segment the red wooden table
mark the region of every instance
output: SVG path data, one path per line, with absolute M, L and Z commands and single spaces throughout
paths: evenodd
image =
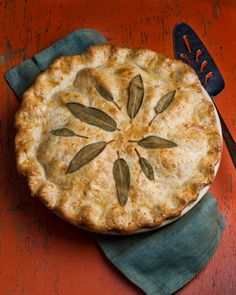
M 51 213 L 35 199 L 31 198 L 25 180 L 19 176 L 15 168 L 14 149 L 14 114 L 20 104 L 3 79 L 3 74 L 14 66 L 76 29 L 81 28 L 94 28 L 101 32 L 114 44 L 124 46 L 146 47 L 173 57 L 172 32 L 175 22 L 184 21 L 192 25 L 212 53 L 225 79 L 226 88 L 215 100 L 218 107 L 235 138 L 236 138 L 236 46 L 236 1 L 222 1 L 210 0 L 186 1 L 128 0 L 122 1 L 100 0 L 82 0 L 78 1 L 60 0 L 0 0 L 0 84 L 1 94 L 0 117 L 1 146 L 0 163 L 0 294 L 15 295 L 28 294 L 41 295 L 68 294 L 105 295 L 116 294 L 129 295 L 142 293 L 115 269 L 104 257 L 90 234 L 66 224 Z M 202 272 L 178 293 L 183 295 L 192 294 L 208 295 L 213 294 L 236 294 L 236 174 L 226 148 L 224 148 L 222 160 L 218 174 L 211 190 L 217 198 L 219 205 L 227 220 L 227 226 L 216 255 Z

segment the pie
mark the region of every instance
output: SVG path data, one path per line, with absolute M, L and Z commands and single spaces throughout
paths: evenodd
M 221 156 L 222 142 L 212 103 L 206 98 L 206 94 L 193 70 L 183 62 L 165 57 L 151 50 L 120 48 L 108 45 L 90 47 L 83 55 L 60 57 L 44 72 L 38 77 L 34 85 L 25 92 L 22 104 L 16 115 L 15 124 L 17 129 L 16 144 L 17 165 L 20 172 L 27 177 L 32 196 L 37 196 L 50 209 L 67 221 L 77 226 L 83 226 L 98 232 L 114 231 L 128 233 L 146 227 L 157 227 L 165 220 L 179 216 L 184 208 L 197 199 L 202 188 L 214 180 L 214 169 Z

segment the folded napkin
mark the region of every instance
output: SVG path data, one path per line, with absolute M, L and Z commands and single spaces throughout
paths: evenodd
M 106 39 L 100 33 L 95 30 L 87 29 L 82 29 L 74 32 L 65 37 L 59 41 L 55 43 L 46 49 L 35 55 L 32 58 L 25 61 L 18 65 L 14 68 L 6 73 L 5 77 L 11 87 L 19 98 L 23 99 L 23 94 L 34 82 L 37 76 L 43 71 L 48 68 L 52 61 L 59 57 L 63 55 L 74 55 L 83 53 L 88 48 L 93 45 L 100 45 L 105 43 Z
M 206 264 L 214 254 L 220 241 L 221 235 L 225 226 L 225 221 L 217 206 L 215 198 L 208 192 L 204 197 L 193 209 L 180 219 L 173 223 L 160 229 L 146 233 L 127 236 L 115 236 L 95 235 L 96 239 L 107 257 L 126 277 L 140 288 L 147 294 L 154 295 L 165 295 L 171 294 L 180 288 L 193 278 Z M 102 35 L 94 30 L 84 29 L 74 32 L 53 45 L 17 66 L 5 75 L 6 79 L 19 98 L 21 98 L 25 90 L 33 84 L 35 79 L 41 72 L 47 68 L 54 59 L 62 55 L 68 55 L 79 54 L 83 52 L 90 46 L 96 44 L 103 44 L 106 40 Z
M 180 288 L 193 278 L 206 264 L 214 254 L 220 241 L 221 235 L 225 226 L 225 221 L 217 206 L 215 198 L 208 192 L 201 201 L 188 213 L 175 222 L 156 231 L 143 234 L 138 234 L 131 236 L 116 236 L 104 237 L 98 236 L 98 241 L 105 254 L 109 259 L 118 269 L 147 294 L 152 295 L 167 295 L 171 294 Z

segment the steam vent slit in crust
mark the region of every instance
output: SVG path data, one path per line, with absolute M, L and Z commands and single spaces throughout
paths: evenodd
M 35 83 L 24 95 L 24 99 L 15 119 L 17 133 L 15 142 L 18 170 L 27 177 L 32 196 L 38 196 L 44 204 L 64 219 L 77 226 L 82 225 L 98 232 L 114 231 L 127 233 L 146 227 L 156 227 L 167 219 L 179 216 L 184 208 L 197 199 L 202 188 L 212 182 L 214 177 L 214 168 L 221 156 L 221 140 L 212 103 L 208 101 L 199 81 L 192 69 L 182 62 L 167 58 L 150 50 L 122 48 L 107 45 L 91 47 L 84 55 L 60 57 L 43 73 L 38 77 Z

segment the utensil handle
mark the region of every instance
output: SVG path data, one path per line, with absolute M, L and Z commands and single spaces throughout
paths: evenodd
M 218 113 L 220 120 L 222 128 L 223 137 L 228 150 L 234 165 L 234 166 L 236 170 L 236 144 L 228 128 L 219 112 L 215 104 L 215 107 Z

